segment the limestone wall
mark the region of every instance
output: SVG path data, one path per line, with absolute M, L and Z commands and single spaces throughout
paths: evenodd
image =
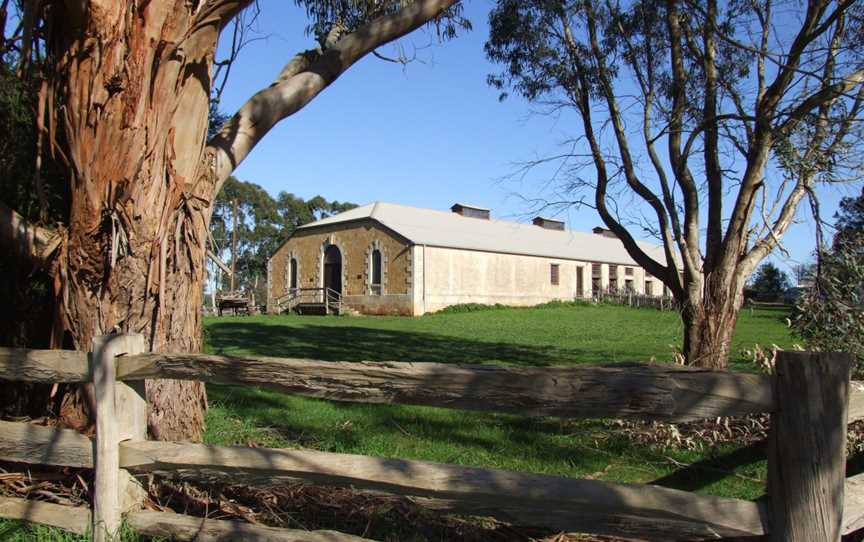
M 302 288 L 315 288 L 323 286 L 323 275 L 322 260 L 324 251 L 329 244 L 337 246 L 342 254 L 342 293 L 345 301 L 362 312 L 372 314 L 410 314 L 412 310 L 411 295 L 411 248 L 407 242 L 373 221 L 364 221 L 349 224 L 345 223 L 299 231 L 272 256 L 269 264 L 270 312 L 275 312 L 274 300 L 287 293 L 289 286 L 288 270 L 290 258 L 296 258 L 298 263 L 297 287 Z M 371 252 L 376 248 L 382 252 L 382 276 L 383 290 L 381 295 L 373 295 L 371 288 Z

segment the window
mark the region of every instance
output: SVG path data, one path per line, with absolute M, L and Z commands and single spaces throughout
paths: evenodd
M 634 292 L 634 287 L 633 285 L 634 283 L 632 279 L 626 279 L 625 282 L 625 289 L 628 293 L 630 292 Z
M 631 267 L 626 267 L 625 270 L 625 275 L 628 276 L 633 276 L 634 274 L 634 269 Z
M 552 285 L 559 285 L 559 270 L 560 264 L 551 264 L 550 267 L 551 276 L 550 277 Z
M 382 295 L 382 258 L 381 251 L 377 249 L 372 251 L 371 262 L 371 283 L 370 287 L 372 295 Z
M 577 275 L 576 276 L 577 280 L 576 291 L 576 297 L 583 297 L 584 293 L 584 277 L 585 267 L 578 267 L 576 270 Z
M 596 278 L 601 276 L 602 271 L 601 264 L 592 264 L 592 276 Z
M 298 264 L 297 259 L 292 257 L 289 262 L 289 288 L 293 290 L 298 288 Z
M 655 295 L 653 293 L 653 282 L 651 281 L 646 281 L 645 284 L 645 294 L 649 296 Z

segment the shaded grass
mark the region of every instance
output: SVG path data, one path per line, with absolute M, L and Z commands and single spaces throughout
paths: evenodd
M 750 499 L 763 495 L 766 472 L 765 453 L 761 446 L 741 450 L 729 445 L 699 452 L 676 449 L 657 449 L 635 445 L 603 421 L 536 418 L 398 405 L 367 405 L 340 403 L 290 396 L 259 388 L 209 385 L 212 406 L 208 414 L 206 441 L 213 444 L 247 444 L 276 447 L 302 447 L 334 452 L 423 460 L 625 482 L 648 482 L 706 493 Z M 613 306 L 570 305 L 528 309 L 509 309 L 428 315 L 420 318 L 390 317 L 303 317 L 291 316 L 206 319 L 206 349 L 216 354 L 261 355 L 353 361 L 430 361 L 446 363 L 486 363 L 540 366 L 670 360 L 673 346 L 681 343 L 681 325 L 676 313 Z M 736 366 L 748 367 L 740 351 L 758 344 L 788 347 L 793 343 L 780 311 L 758 310 L 740 317 L 732 350 Z M 682 464 L 694 467 L 676 474 Z
M 30 523 L 24 521 L 4 519 L 0 518 L 0 541 L 7 542 L 90 542 L 93 538 L 89 535 L 79 535 L 42 524 Z M 135 532 L 124 524 L 115 542 L 165 542 L 164 539 L 144 536 Z

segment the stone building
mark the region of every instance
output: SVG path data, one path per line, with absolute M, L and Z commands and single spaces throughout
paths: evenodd
M 290 307 L 292 300 L 322 301 L 325 290 L 340 298 L 342 303 L 361 313 L 419 315 L 456 304 L 473 303 L 529 306 L 550 301 L 588 297 L 600 290 L 625 290 L 652 295 L 664 295 L 663 283 L 647 274 L 629 256 L 620 241 L 607 230 L 595 227 L 594 234 L 567 230 L 563 222 L 538 216 L 531 224 L 491 219 L 489 210 L 456 203 L 449 212 L 376 202 L 302 226 L 278 249 L 268 262 L 268 312 L 275 313 Z M 665 260 L 661 246 L 640 242 L 644 249 L 661 263 Z

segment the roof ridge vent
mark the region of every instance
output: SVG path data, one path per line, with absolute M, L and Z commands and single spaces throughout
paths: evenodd
M 619 238 L 614 232 L 609 229 L 599 226 L 592 228 L 593 233 L 599 235 L 606 237 L 613 238 Z
M 565 229 L 565 222 L 562 220 L 546 217 L 541 216 L 537 216 L 531 221 L 535 225 L 547 229 L 553 230 L 564 231 Z
M 449 209 L 454 213 L 467 217 L 489 220 L 490 218 L 490 211 L 489 209 L 473 205 L 458 203 L 456 203 Z

